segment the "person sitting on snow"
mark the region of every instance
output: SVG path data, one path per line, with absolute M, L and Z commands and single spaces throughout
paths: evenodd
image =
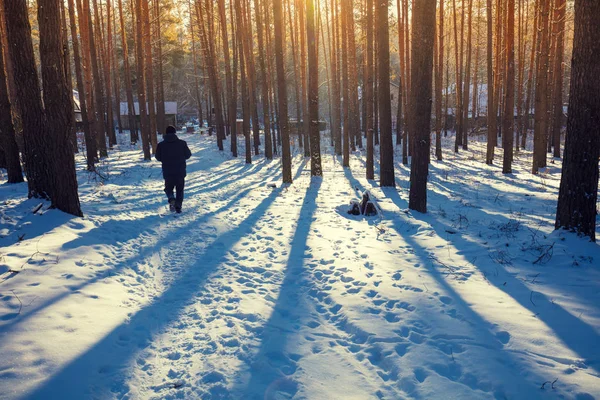
M 165 192 L 167 196 L 170 210 L 181 214 L 186 173 L 186 160 L 191 157 L 191 152 L 185 141 L 179 139 L 176 135 L 176 128 L 169 125 L 166 129 L 166 133 L 163 137 L 163 141 L 158 144 L 155 155 L 156 159 L 162 163 L 162 170 L 165 183 Z M 175 188 L 176 196 L 172 195 Z

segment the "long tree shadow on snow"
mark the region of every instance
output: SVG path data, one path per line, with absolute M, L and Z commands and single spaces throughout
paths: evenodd
M 34 399 L 60 398 L 65 399 L 80 399 L 92 395 L 104 398 L 109 392 L 126 394 L 124 369 L 128 368 L 135 355 L 144 348 L 151 344 L 153 337 L 166 327 L 177 321 L 180 312 L 201 292 L 208 277 L 217 270 L 237 241 L 248 233 L 276 198 L 281 189 L 277 189 L 268 195 L 238 226 L 217 238 L 211 245 L 211 256 L 205 259 L 204 254 L 195 255 L 197 262 L 189 267 L 159 296 L 146 306 L 133 315 L 129 321 L 115 328 L 102 339 L 59 371 L 27 397 Z M 100 388 L 92 386 L 104 371 L 107 385 Z M 118 341 L 124 337 L 131 338 L 131 343 L 128 347 L 119 346 Z M 108 373 L 105 366 L 111 366 Z
M 393 223 L 393 228 L 406 242 L 413 250 L 421 265 L 427 266 L 427 272 L 448 294 L 467 322 L 462 326 L 473 333 L 475 339 L 482 342 L 482 346 L 472 346 L 472 350 L 479 348 L 483 351 L 490 351 L 497 356 L 493 358 L 499 362 L 493 365 L 489 362 L 481 366 L 481 370 L 488 369 L 485 375 L 506 377 L 501 381 L 508 383 L 499 387 L 492 387 L 493 395 L 497 398 L 510 398 L 516 395 L 531 398 L 539 397 L 539 385 L 532 385 L 530 381 L 524 378 L 528 375 L 531 380 L 540 384 L 546 380 L 529 370 L 529 366 L 522 363 L 518 355 L 504 350 L 503 336 L 499 337 L 493 332 L 493 325 L 487 321 L 470 307 L 456 290 L 447 282 L 445 278 L 431 263 L 428 250 L 420 246 L 412 236 L 413 230 L 408 221 L 403 225 L 397 213 L 393 218 L 386 219 Z M 462 375 L 460 357 L 454 359 L 446 366 L 437 366 L 435 372 L 448 379 L 466 386 L 472 390 L 473 395 L 484 389 L 477 386 L 477 382 Z M 397 188 L 382 188 L 383 192 L 394 202 L 399 209 L 405 209 L 408 205 L 398 194 Z M 364 190 L 364 186 L 354 177 L 350 169 L 346 169 L 346 176 L 351 184 Z M 452 346 L 453 341 L 461 339 L 460 337 L 453 338 L 452 332 L 448 332 L 447 339 Z M 421 394 L 415 388 L 415 391 L 406 393 L 412 397 L 421 398 Z M 427 318 L 434 319 L 439 319 L 441 315 L 432 313 Z M 418 315 L 422 317 L 425 312 L 422 308 Z M 461 345 L 468 345 L 472 342 L 467 340 Z M 431 341 L 430 345 L 436 346 L 436 341 Z
M 40 302 L 30 306 L 26 314 L 21 315 L 9 324 L 0 328 L 0 332 L 8 334 L 18 325 L 39 314 L 47 308 L 72 295 L 81 291 L 94 284 L 119 273 L 126 268 L 134 266 L 139 263 L 143 263 L 145 259 L 162 248 L 166 248 L 189 232 L 190 228 L 208 222 L 212 217 L 228 210 L 251 191 L 255 189 L 257 184 L 261 183 L 263 179 L 258 179 L 249 187 L 241 191 L 236 187 L 231 190 L 233 197 L 229 198 L 226 204 L 213 211 L 200 213 L 186 220 L 178 219 L 182 222 L 168 236 L 155 244 L 140 248 L 130 257 L 124 257 L 114 266 L 100 272 L 96 275 L 79 283 L 71 283 L 68 290 L 44 302 Z M 82 236 L 64 244 L 63 248 L 70 249 L 96 244 L 96 238 L 92 232 L 97 230 L 106 235 L 111 235 L 115 230 L 119 231 L 116 236 L 122 243 L 135 239 L 143 235 L 155 235 L 159 234 L 161 220 L 157 215 L 153 214 L 140 219 L 121 221 L 110 220 Z M 277 179 L 281 176 L 281 172 L 274 165 L 266 176 Z M 114 243 L 117 248 L 123 244 Z M 147 208 L 147 204 L 140 206 Z
M 251 375 L 245 388 L 238 389 L 240 398 L 249 399 L 270 399 L 275 398 L 279 395 L 293 397 L 298 389 L 298 382 L 289 377 L 294 374 L 297 368 L 297 362 L 300 356 L 294 353 L 294 343 L 290 341 L 292 336 L 298 334 L 298 330 L 302 325 L 300 321 L 304 310 L 303 305 L 305 301 L 302 282 L 306 273 L 304 262 L 307 242 L 311 227 L 312 217 L 316 210 L 316 199 L 323 179 L 317 178 L 311 182 L 306 192 L 291 245 L 284 278 L 280 288 L 279 295 L 269 320 L 265 323 L 260 347 L 249 367 Z M 288 325 L 291 320 L 293 325 Z

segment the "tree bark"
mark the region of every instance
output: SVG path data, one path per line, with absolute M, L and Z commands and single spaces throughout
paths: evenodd
M 555 158 L 560 158 L 561 154 L 560 146 L 561 140 L 561 133 L 563 110 L 562 97 L 563 99 L 563 66 L 564 50 L 565 22 L 566 0 L 556 0 L 555 24 L 556 44 L 554 63 L 554 84 L 552 105 L 553 111 L 551 118 L 551 135 L 553 143 Z
M 459 147 L 462 143 L 462 123 L 461 125 L 462 119 L 462 52 L 459 53 L 459 48 L 461 47 L 462 39 L 459 43 L 458 32 L 458 28 L 456 4 L 456 0 L 453 0 L 453 11 L 454 31 L 455 53 L 456 84 L 455 87 L 456 95 L 455 118 L 455 131 L 456 133 L 454 151 L 458 153 Z M 464 13 L 464 7 L 463 9 L 463 15 Z
M 160 4 L 159 0 L 154 0 L 153 4 L 154 6 L 155 35 L 156 51 L 156 58 L 157 74 L 156 78 L 157 94 L 157 131 L 161 133 L 166 133 L 165 99 L 164 88 L 163 61 L 161 26 L 162 22 Z
M 310 145 L 311 169 L 311 176 L 323 176 L 321 162 L 319 122 L 319 74 L 318 67 L 318 35 L 316 26 L 315 9 L 314 0 L 306 0 L 306 23 L 307 43 L 308 65 L 308 100 Z
M 468 149 L 469 118 L 469 109 L 471 77 L 472 44 L 472 19 L 473 14 L 472 9 L 474 0 L 468 0 L 468 15 L 469 23 L 468 21 L 467 43 L 464 82 L 464 88 L 462 92 L 462 99 L 463 103 L 462 108 L 463 113 L 461 126 L 462 132 L 461 136 L 462 140 L 462 146 L 464 150 Z
M 366 120 L 367 146 L 366 169 L 366 177 L 369 181 L 374 179 L 374 149 L 373 126 L 373 118 L 374 106 L 373 89 L 374 81 L 372 72 L 373 70 L 373 41 L 374 37 L 373 26 L 373 12 L 374 0 L 366 0 L 366 57 L 367 69 L 364 101 L 366 104 Z M 401 100 L 399 97 L 399 104 L 401 104 Z
M 589 237 L 595 242 L 597 196 L 598 190 L 598 161 L 600 154 L 600 141 L 597 136 L 600 131 L 600 82 L 600 31 L 597 24 L 600 19 L 600 2 L 593 0 L 576 0 L 575 5 L 574 37 L 570 92 L 564 158 L 558 201 L 555 227 L 568 229 Z
M 503 158 L 503 173 L 512 173 L 513 149 L 514 129 L 513 125 L 514 121 L 514 89 L 515 71 L 514 48 L 514 26 L 515 0 L 507 0 L 507 23 L 505 33 L 505 52 L 507 60 L 506 73 L 506 84 L 505 99 L 503 117 L 503 149 L 504 153 Z
M 283 44 L 284 40 L 283 18 L 282 5 L 282 0 L 273 0 L 275 40 L 275 53 L 277 77 L 279 120 L 279 126 L 281 131 L 282 141 L 282 164 L 283 182 L 292 184 L 291 161 L 291 157 L 289 143 L 289 135 L 288 112 L 286 78 L 284 64 L 285 56 L 285 52 Z
M 534 9 L 534 14 L 533 37 L 531 51 L 528 74 L 526 93 L 526 98 L 524 110 L 525 115 L 521 125 L 523 125 L 521 137 L 521 148 L 526 148 L 527 136 L 530 124 L 530 114 L 531 98 L 533 94 L 533 86 L 535 66 L 535 57 L 538 46 L 539 48 L 538 39 L 539 35 L 538 34 L 539 8 L 539 0 L 535 0 Z
M 87 24 L 87 39 L 89 42 L 90 61 L 93 80 L 95 107 L 96 114 L 95 119 L 97 125 L 96 134 L 96 139 L 100 157 L 108 157 L 106 142 L 107 130 L 105 120 L 105 109 L 103 100 L 104 98 L 100 70 L 98 62 L 101 54 L 97 50 L 89 4 L 89 0 L 83 0 L 83 10 Z
M 332 110 L 333 114 L 332 121 L 331 133 L 333 137 L 335 155 L 342 155 L 341 124 L 341 103 L 340 105 L 341 94 L 339 82 L 340 82 L 338 70 L 339 61 L 338 54 L 338 43 L 336 9 L 336 7 L 333 0 L 331 0 L 331 23 L 332 29 L 331 52 L 331 64 L 332 93 L 333 99 Z
M 341 30 L 342 68 L 341 72 L 343 95 L 343 106 L 342 110 L 343 118 L 343 137 L 342 144 L 343 158 L 342 163 L 344 167 L 349 167 L 350 141 L 350 136 L 352 135 L 350 118 L 351 100 L 349 76 L 348 43 L 348 26 L 346 9 L 347 5 L 345 1 L 341 1 L 341 6 L 340 14 L 341 22 Z
M 138 139 L 137 130 L 137 126 L 135 114 L 135 110 L 131 77 L 131 69 L 129 59 L 129 52 L 123 14 L 122 0 L 118 0 L 119 12 L 119 18 L 121 30 L 124 74 L 125 85 L 128 110 L 128 118 L 130 134 L 130 141 L 132 144 L 136 143 Z
M 4 51 L 4 43 L 0 40 L 0 127 L 0 141 L 6 164 L 7 174 L 7 183 L 19 183 L 24 181 L 20 161 L 20 157 L 15 135 L 15 131 L 12 118 L 11 106 L 5 70 Z M 2 2 L 7 0 L 0 0 Z
M 18 89 L 16 100 L 16 106 L 22 121 L 24 147 L 23 151 L 25 168 L 28 186 L 28 198 L 35 197 L 50 199 L 51 195 L 52 181 L 51 161 L 52 153 L 48 151 L 50 147 L 40 94 L 41 90 L 38 80 L 26 0 L 3 0 L 5 20 L 7 29 L 7 41 L 9 45 L 9 54 L 13 68 L 15 85 Z
M 435 36 L 435 16 L 436 0 L 424 0 L 413 3 L 412 23 L 413 27 L 411 66 L 411 115 L 410 129 L 413 130 L 414 150 L 411 166 L 411 180 L 409 198 L 409 208 L 423 213 L 427 212 L 427 182 L 429 161 L 432 83 L 433 51 Z
M 62 6 L 60 0 L 38 0 L 38 17 L 40 32 L 40 51 L 41 71 L 43 83 L 44 121 L 46 125 L 46 132 L 49 136 L 48 142 L 51 155 L 49 166 L 52 189 L 51 193 L 52 207 L 76 216 L 83 216 L 80 205 L 78 194 L 78 188 L 74 157 L 71 145 L 70 132 L 70 127 L 73 123 L 73 98 L 67 82 L 68 77 L 65 73 L 61 15 L 60 11 Z
M 378 67 L 378 83 L 380 132 L 380 186 L 385 187 L 395 187 L 395 183 L 393 159 L 393 151 L 391 106 L 390 83 L 390 61 L 389 38 L 388 1 L 381 1 L 376 4 L 377 16 L 377 25 Z
M 88 106 L 82 69 L 82 63 L 80 55 L 80 51 L 76 25 L 75 20 L 75 8 L 73 0 L 68 0 L 68 8 L 73 49 L 75 71 L 78 91 L 79 93 L 79 100 L 82 119 L 82 126 L 83 128 L 86 147 L 87 171 L 95 171 L 95 163 L 97 156 L 96 143 L 92 132 L 90 128 L 90 124 L 88 112 Z
M 139 110 L 143 152 L 144 156 L 144 160 L 151 160 L 151 145 L 150 122 L 148 117 L 146 97 L 145 86 L 145 80 L 148 78 L 145 76 L 144 55 L 143 32 L 142 0 L 136 0 L 136 6 L 135 11 L 136 19 L 136 37 L 137 59 L 136 65 L 137 69 L 136 85 L 138 94 L 138 104 Z
M 439 12 L 439 16 L 437 48 L 437 56 L 438 58 L 435 71 L 435 107 L 436 123 L 435 127 L 436 135 L 436 158 L 439 162 L 443 159 L 442 152 L 441 134 L 442 124 L 442 98 L 444 55 L 444 1 L 440 1 Z
M 539 18 L 538 33 L 540 37 L 540 46 L 537 59 L 536 68 L 535 107 L 534 122 L 534 145 L 533 154 L 532 173 L 537 174 L 540 168 L 546 167 L 546 151 L 547 117 L 546 113 L 547 105 L 548 76 L 549 56 L 549 26 L 550 0 L 540 0 Z
M 493 65 L 493 19 L 492 0 L 487 0 L 486 14 L 487 18 L 487 112 L 487 141 L 486 164 L 490 165 L 493 164 L 495 145 L 495 141 L 497 132 L 496 125 L 497 120 L 494 111 L 494 81 L 495 77 Z

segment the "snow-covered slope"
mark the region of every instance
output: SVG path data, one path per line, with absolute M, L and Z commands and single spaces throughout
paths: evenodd
M 139 150 L 120 147 L 101 168 L 102 176 L 79 173 L 84 219 L 72 218 L 52 209 L 32 213 L 40 201 L 25 200 L 26 185 L 1 185 L 0 195 L 0 398 L 72 399 L 153 398 L 311 399 L 600 398 L 600 246 L 565 232 L 552 232 L 560 172 L 558 161 L 537 177 L 528 174 L 528 153 L 517 156 L 514 176 L 502 176 L 500 168 L 483 164 L 483 146 L 472 142 L 470 152 L 445 153 L 445 162 L 432 161 L 428 214 L 407 212 L 409 169 L 397 164 L 397 188 L 382 188 L 364 179 L 364 158 L 359 152 L 351 156 L 351 168 L 345 170 L 329 150 L 324 156 L 324 179 L 311 179 L 309 162 L 298 155 L 293 161 L 294 185 L 281 187 L 280 162 L 260 159 L 250 166 L 217 151 L 212 137 L 186 136 L 194 154 L 188 168 L 184 214 L 175 218 L 166 210 L 159 164 L 141 162 Z M 366 218 L 347 215 L 347 204 L 368 188 L 383 211 L 379 217 Z

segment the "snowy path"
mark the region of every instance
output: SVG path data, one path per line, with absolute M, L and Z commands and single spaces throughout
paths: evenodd
M 3 215 L 6 225 L 1 252 L 11 270 L 25 264 L 24 272 L 0 275 L 0 398 L 217 398 L 248 399 L 301 398 L 316 399 L 423 398 L 600 398 L 600 294 L 599 247 L 561 233 L 551 233 L 552 211 L 559 169 L 540 180 L 523 174 L 507 179 L 465 155 L 434 166 L 429 215 L 407 214 L 407 169 L 398 165 L 398 189 L 380 189 L 364 179 L 362 158 L 352 157 L 352 169 L 343 169 L 334 156 L 324 156 L 325 178 L 310 180 L 307 161 L 294 159 L 295 184 L 288 188 L 267 188 L 267 182 L 280 180 L 279 163 L 259 160 L 250 167 L 220 155 L 206 138 L 190 139 L 195 156 L 189 168 L 183 216 L 175 218 L 165 212 L 157 166 L 135 163 L 138 152 L 126 152 L 111 164 L 111 179 L 103 187 L 88 181 L 82 185 L 85 220 L 70 219 L 51 210 L 41 217 L 22 214 L 33 202 L 10 203 Z M 383 210 L 382 218 L 366 219 L 346 215 L 346 203 L 368 187 Z M 47 229 L 40 228 L 33 218 L 46 218 Z M 23 240 L 14 244 L 16 232 L 27 233 Z M 31 257 L 35 250 L 48 255 Z

